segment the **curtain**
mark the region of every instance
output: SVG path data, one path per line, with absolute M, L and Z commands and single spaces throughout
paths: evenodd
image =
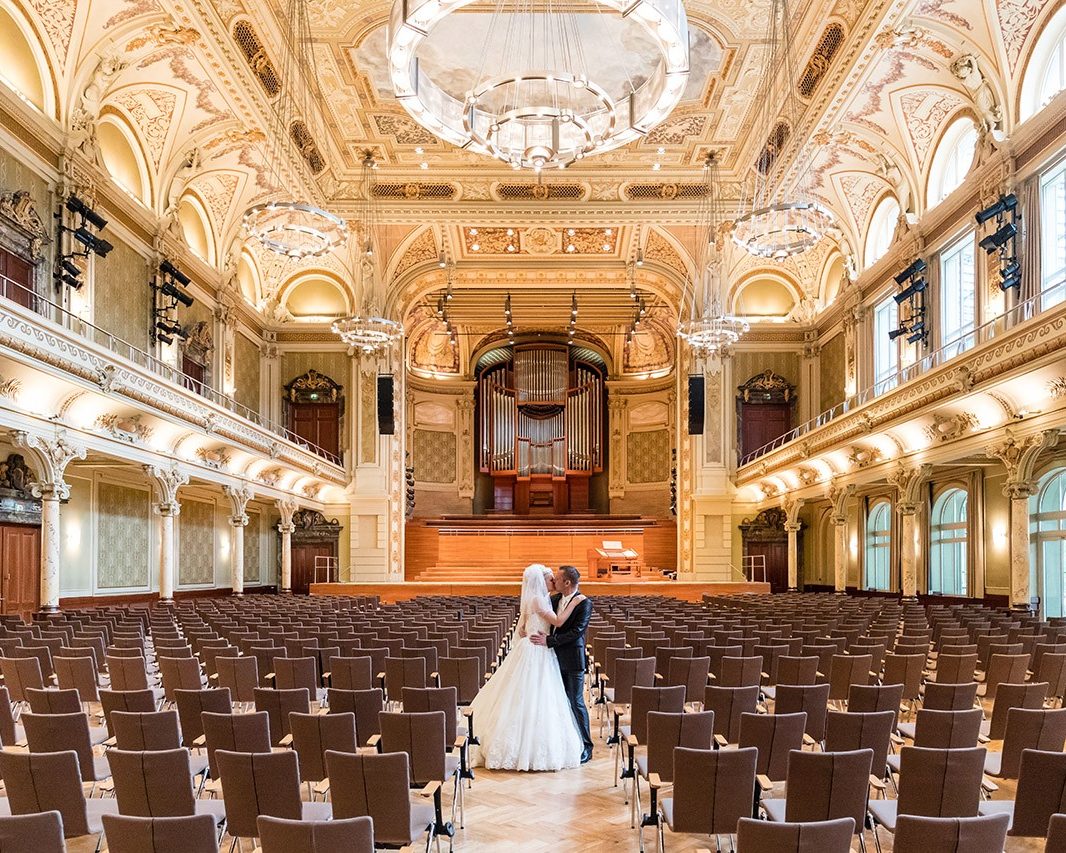
M 1019 292 L 1016 297 L 1018 302 L 1024 302 L 1037 296 L 1042 288 L 1041 233 L 1041 175 L 1038 173 L 1031 176 L 1022 183 L 1019 193 L 1019 206 L 1022 216 L 1021 223 L 1020 260 L 1022 277 Z M 1031 311 L 1014 318 L 1016 322 L 1033 315 Z
M 942 253 L 938 252 L 929 258 L 925 277 L 927 281 L 926 298 L 926 328 L 930 331 L 928 347 L 917 350 L 919 360 L 943 346 L 945 342 L 941 321 L 941 276 L 940 272 L 941 258 Z

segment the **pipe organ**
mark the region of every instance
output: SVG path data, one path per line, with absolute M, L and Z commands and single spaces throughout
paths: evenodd
M 602 365 L 572 354 L 572 348 L 564 344 L 528 344 L 516 346 L 507 360 L 495 360 L 478 373 L 478 419 L 480 471 L 493 479 L 495 510 L 517 513 L 544 512 L 559 514 L 589 510 L 589 477 L 603 470 L 604 401 L 605 387 Z

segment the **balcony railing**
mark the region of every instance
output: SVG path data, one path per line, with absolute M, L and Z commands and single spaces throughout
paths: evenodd
M 5 276 L 0 275 L 0 296 L 5 298 L 57 325 L 107 349 L 116 356 L 132 363 L 167 381 L 193 392 L 227 411 L 260 427 L 335 465 L 343 464 L 338 456 L 314 444 L 281 424 L 276 422 L 153 355 L 94 325 L 52 301 Z
M 1045 292 L 1017 305 L 974 329 L 948 342 L 914 362 L 899 368 L 895 373 L 883 377 L 868 387 L 808 421 L 783 434 L 767 444 L 743 456 L 738 462 L 741 467 L 829 423 L 840 416 L 853 410 L 921 375 L 952 360 L 975 347 L 990 341 L 1037 315 L 1041 309 L 1041 304 L 1049 295 Z

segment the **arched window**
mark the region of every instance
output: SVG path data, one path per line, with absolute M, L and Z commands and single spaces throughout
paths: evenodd
M 1059 468 L 1051 471 L 1041 478 L 1038 490 L 1030 499 L 1031 566 L 1036 571 L 1036 582 L 1033 587 L 1033 592 L 1040 595 L 1044 618 L 1061 617 L 1066 613 L 1066 603 L 1064 599 L 1064 574 L 1066 570 L 1066 468 Z
M 881 500 L 874 503 L 869 509 L 866 525 L 864 570 L 865 574 L 864 587 L 868 589 L 887 591 L 891 590 L 891 552 L 892 510 L 890 502 L 886 500 Z
M 1046 24 L 1030 55 L 1021 86 L 1020 119 L 1024 121 L 1045 107 L 1058 93 L 1066 89 L 1066 5 L 1057 11 Z
M 97 127 L 97 134 L 102 160 L 107 171 L 115 182 L 131 196 L 146 206 L 151 205 L 151 180 L 146 159 L 135 134 L 125 119 L 113 114 L 109 114 L 102 117 Z
M 927 208 L 933 207 L 944 199 L 962 183 L 972 166 L 978 135 L 974 122 L 969 117 L 960 117 L 953 122 L 943 134 L 935 152 L 930 169 L 927 186 Z
M 968 594 L 968 546 L 969 542 L 968 513 L 968 493 L 960 488 L 949 488 L 940 494 L 933 504 L 931 517 L 930 536 L 931 545 L 928 590 L 930 594 L 964 596 Z
M 899 203 L 893 195 L 886 195 L 878 204 L 874 211 L 867 230 L 864 255 L 864 267 L 870 267 L 886 254 L 892 243 L 900 213 Z

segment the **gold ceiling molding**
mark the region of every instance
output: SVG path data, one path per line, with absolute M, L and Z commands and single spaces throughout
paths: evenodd
M 547 201 L 563 200 L 568 201 L 583 201 L 588 199 L 591 189 L 589 185 L 584 183 L 538 182 L 500 182 L 492 185 L 491 190 L 493 197 L 499 201 L 524 201 L 528 200 Z
M 380 182 L 375 185 L 373 194 L 375 198 L 386 200 L 402 200 L 406 201 L 425 200 L 452 200 L 458 197 L 459 190 L 456 184 L 448 182 L 423 182 L 409 181 L 407 182 Z

